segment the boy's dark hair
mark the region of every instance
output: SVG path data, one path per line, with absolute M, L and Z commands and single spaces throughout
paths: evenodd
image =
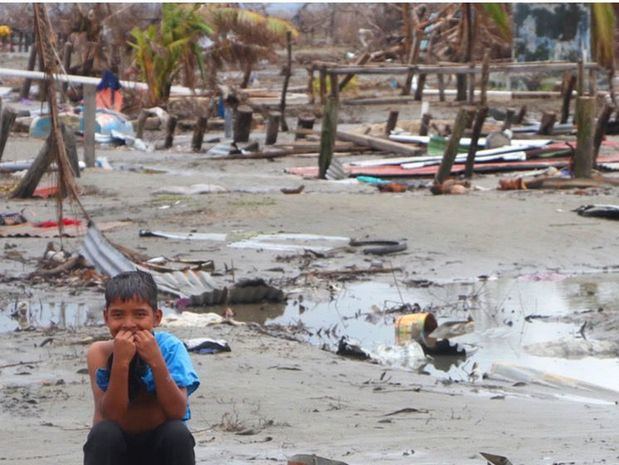
M 157 286 L 151 274 L 140 270 L 119 273 L 107 282 L 105 290 L 105 305 L 107 309 L 114 300 L 119 299 L 124 302 L 132 299 L 137 298 L 146 302 L 151 306 L 153 310 L 157 310 Z

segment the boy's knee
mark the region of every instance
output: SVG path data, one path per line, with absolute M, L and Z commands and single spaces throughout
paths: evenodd
M 125 439 L 121 428 L 117 423 L 110 421 L 101 421 L 93 426 L 88 436 L 87 442 L 91 442 L 109 444 L 113 444 L 124 443 Z
M 165 423 L 159 427 L 160 431 L 160 436 L 164 444 L 168 445 L 172 445 L 176 447 L 194 447 L 195 443 L 193 436 L 183 421 L 179 420 L 173 420 Z

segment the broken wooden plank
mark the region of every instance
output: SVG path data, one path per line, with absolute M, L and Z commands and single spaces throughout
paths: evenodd
M 407 156 L 415 156 L 423 153 L 424 149 L 380 138 L 372 136 L 357 134 L 345 131 L 337 131 L 337 139 L 350 142 L 354 142 L 356 144 L 366 146 L 376 150 L 395 153 Z

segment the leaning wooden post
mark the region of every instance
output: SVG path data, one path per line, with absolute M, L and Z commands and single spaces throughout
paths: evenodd
M 331 81 L 331 92 L 326 101 L 323 114 L 323 118 L 321 132 L 321 136 L 319 160 L 319 179 L 325 179 L 327 171 L 331 162 L 337 130 L 337 115 L 338 111 L 337 76 L 330 75 Z
M 1 116 L 0 131 L 0 161 L 2 158 L 6 143 L 10 133 L 11 128 L 16 118 L 16 112 L 9 108 L 2 110 L 0 101 L 0 112 Z
M 143 109 L 142 109 L 139 114 L 136 125 L 136 137 L 140 139 L 144 138 L 143 137 L 144 129 L 146 121 L 150 113 Z
M 11 198 L 30 198 L 36 189 L 40 180 L 47 170 L 52 160 L 52 147 L 51 140 L 53 132 L 51 130 L 50 133 L 34 161 L 18 185 L 11 194 Z M 32 44 L 34 48 L 36 45 Z
M 67 157 L 71 166 L 73 173 L 76 178 L 80 178 L 80 172 L 78 155 L 76 143 L 76 139 L 72 131 L 63 124 L 61 126 L 62 135 L 65 145 L 66 149 Z
M 444 153 L 441 163 L 434 180 L 434 185 L 440 185 L 449 177 L 453 163 L 456 157 L 460 139 L 461 138 L 467 123 L 467 118 L 468 118 L 466 109 L 461 108 L 458 113 L 454 123 L 453 130 L 446 147 Z
M 489 48 L 485 48 L 484 54 L 482 62 L 480 84 L 480 106 L 487 106 L 487 90 L 489 79 L 489 70 L 490 56 L 490 52 Z
M 64 46 L 63 57 L 63 66 L 64 70 L 67 74 L 71 74 L 69 72 L 71 64 L 72 46 L 71 42 L 67 41 Z M 68 82 L 62 83 L 62 94 L 61 98 L 64 103 L 66 100 L 66 94 L 68 87 Z
M 164 149 L 169 149 L 172 147 L 174 138 L 175 130 L 177 123 L 177 117 L 170 115 L 167 120 L 166 127 L 166 133 L 164 143 L 162 147 Z
M 297 123 L 297 129 L 301 129 L 312 130 L 314 125 L 315 120 L 315 116 L 312 114 L 303 114 L 298 116 Z M 295 140 L 304 139 L 306 138 L 306 134 L 300 133 L 302 132 L 297 132 L 295 136 Z
M 285 114 L 286 102 L 286 96 L 291 75 L 292 71 L 292 34 L 291 30 L 286 32 L 287 48 L 287 63 L 285 69 L 285 74 L 280 102 L 281 123 L 281 127 L 282 131 L 288 131 L 288 126 L 286 120 Z
M 206 116 L 199 116 L 196 122 L 193 133 L 192 140 L 192 150 L 195 152 L 200 152 L 202 147 L 203 140 L 205 131 L 206 131 L 207 127 L 208 120 Z
M 278 112 L 272 112 L 268 115 L 268 119 L 266 131 L 265 145 L 271 145 L 275 144 L 277 140 L 280 123 L 281 114 Z
M 33 44 L 30 49 L 30 51 L 27 68 L 29 71 L 33 71 L 36 65 L 37 52 L 37 48 L 35 44 Z M 26 78 L 23 83 L 22 88 L 20 94 L 20 99 L 28 99 L 29 97 L 30 90 L 32 79 Z
M 475 158 L 479 138 L 486 118 L 488 113 L 488 106 L 481 106 L 476 113 L 472 132 L 471 141 L 467 155 L 465 167 L 465 177 L 470 179 L 473 175 Z
M 233 143 L 242 142 L 248 142 L 251 130 L 251 126 L 252 122 L 253 112 L 252 108 L 247 105 L 241 105 L 237 107 L 235 114 L 235 118 L 233 132 Z
M 84 161 L 87 167 L 95 167 L 95 142 L 96 120 L 96 85 L 84 85 L 84 129 Z
M 516 113 L 514 108 L 507 108 L 506 111 L 505 119 L 501 129 L 503 131 L 509 129 L 511 129 L 512 124 Z
M 594 129 L 593 125 L 595 110 L 595 97 L 578 97 L 576 108 L 577 115 L 576 120 L 578 125 L 577 130 L 577 145 L 574 158 L 574 178 L 591 178 L 593 158 L 593 137 Z
M 399 111 L 393 110 L 394 111 L 390 111 L 385 127 L 385 135 L 388 137 L 395 128 L 396 126 L 399 115 Z
M 541 119 L 539 128 L 537 133 L 540 135 L 551 135 L 553 131 L 554 124 L 556 123 L 556 112 L 544 112 Z
M 572 96 L 573 91 L 576 84 L 576 76 L 570 73 L 564 79 L 562 108 L 560 123 L 563 124 L 567 123 L 569 116 L 570 107 L 570 103 Z
M 515 118 L 514 123 L 518 124 L 522 124 L 526 115 L 527 111 L 527 107 L 526 105 L 522 105 L 516 117 Z
M 597 165 L 597 160 L 599 153 L 602 141 L 604 137 L 606 131 L 606 127 L 611 116 L 614 110 L 614 106 L 606 102 L 597 120 L 596 124 L 595 133 L 593 141 L 593 161 L 592 163 L 594 167 Z M 0 148 L 0 158 L 2 152 Z
M 424 113 L 422 116 L 420 126 L 419 135 L 422 136 L 427 136 L 428 134 L 431 118 L 432 120 L 432 115 L 428 113 Z
M 475 96 L 474 98 L 475 88 L 475 72 L 474 74 L 475 67 L 475 63 L 471 62 L 469 66 L 471 70 L 474 70 L 467 76 L 469 76 L 468 83 L 468 103 L 470 104 L 474 104 Z

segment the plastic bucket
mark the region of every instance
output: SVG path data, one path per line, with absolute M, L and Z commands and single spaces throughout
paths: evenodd
M 401 345 L 405 345 L 413 341 L 417 342 L 423 345 L 430 347 L 435 346 L 436 340 L 427 336 L 438 326 L 434 315 L 430 313 L 414 313 L 400 316 L 395 320 L 395 336 L 396 344 Z

